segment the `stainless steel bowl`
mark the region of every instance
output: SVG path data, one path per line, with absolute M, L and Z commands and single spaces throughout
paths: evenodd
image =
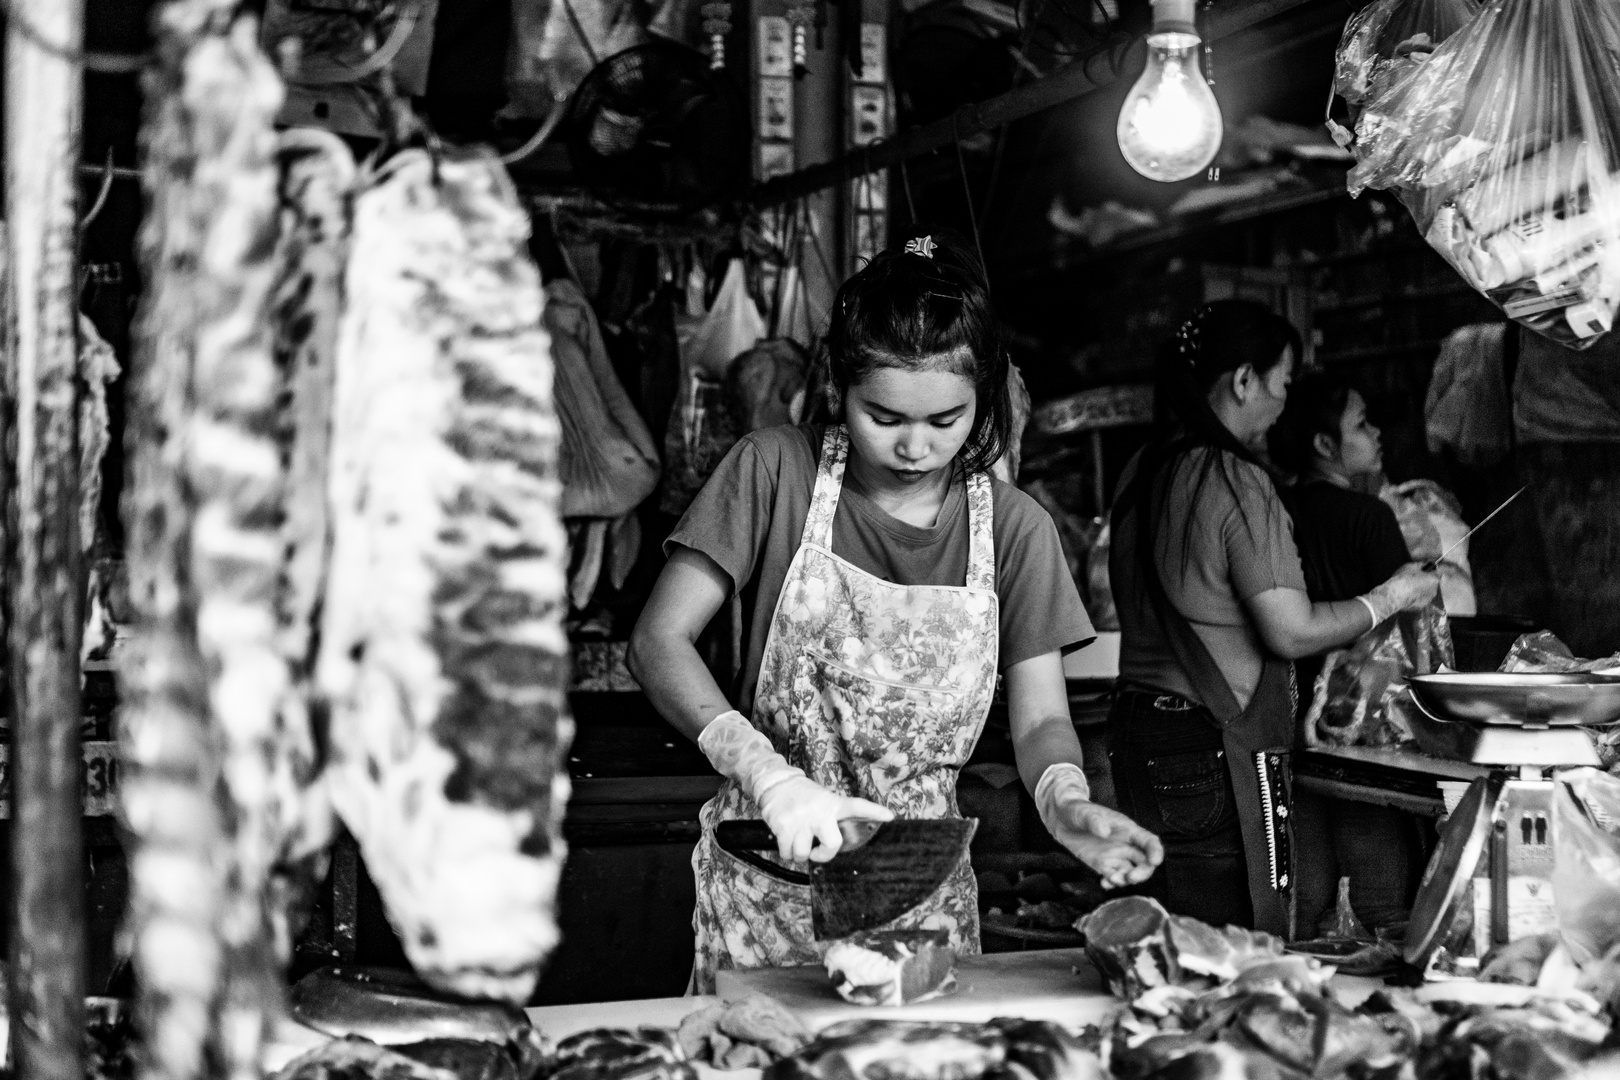
M 1411 677 L 1408 682 L 1419 705 L 1439 720 L 1478 725 L 1537 729 L 1566 726 L 1602 726 L 1620 721 L 1620 677 L 1585 673 L 1563 674 L 1513 673 L 1446 673 Z

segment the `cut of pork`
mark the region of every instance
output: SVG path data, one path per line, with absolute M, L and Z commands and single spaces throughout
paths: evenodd
M 412 965 L 427 983 L 464 996 L 525 1001 L 558 937 L 553 906 L 564 850 L 559 831 L 569 789 L 564 764 L 573 729 L 566 704 L 566 539 L 558 514 L 558 421 L 553 408 L 539 274 L 527 254 L 528 217 L 503 169 L 492 156 L 473 154 L 435 161 L 423 150 L 397 154 L 355 203 L 337 373 L 330 491 L 333 547 L 317 677 L 331 704 L 331 762 L 326 775 L 335 807 L 356 838 Z

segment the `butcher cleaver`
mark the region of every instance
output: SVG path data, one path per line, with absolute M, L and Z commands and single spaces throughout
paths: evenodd
M 762 820 L 721 821 L 715 828 L 715 842 L 723 850 L 779 880 L 810 887 L 813 934 L 817 940 L 835 940 L 887 924 L 926 900 L 953 874 L 964 859 L 977 826 L 977 819 L 897 819 L 882 823 L 850 818 L 840 822 L 844 845 L 828 862 L 810 862 L 808 873 L 792 870 L 757 853 L 778 850 L 776 837 Z

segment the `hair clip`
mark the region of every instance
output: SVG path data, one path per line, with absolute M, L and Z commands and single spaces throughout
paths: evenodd
M 930 234 L 922 237 L 908 240 L 903 250 L 908 254 L 918 255 L 932 260 L 935 246 Z

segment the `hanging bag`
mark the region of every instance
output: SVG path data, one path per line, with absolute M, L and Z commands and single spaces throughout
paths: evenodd
M 1620 300 L 1620 7 L 1607 0 L 1496 0 L 1448 40 L 1387 83 L 1372 86 L 1357 127 L 1357 162 L 1347 181 L 1353 194 L 1368 187 L 1393 189 L 1407 206 L 1429 243 L 1510 318 L 1567 347 L 1585 349 L 1611 329 Z
M 758 343 L 765 334 L 765 323 L 747 289 L 745 269 L 742 259 L 732 259 L 707 314 L 677 329 L 681 368 L 680 383 L 665 438 L 666 463 L 661 509 L 671 514 L 682 514 L 739 436 L 726 381 L 733 361 Z

